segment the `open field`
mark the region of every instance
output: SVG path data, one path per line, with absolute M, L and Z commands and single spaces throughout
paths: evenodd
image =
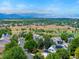
M 38 30 L 42 29 L 43 30 L 51 30 L 51 31 L 59 29 L 62 30 L 68 30 L 72 31 L 76 30 L 72 27 L 68 26 L 63 26 L 51 25 L 41 26 L 40 24 L 39 26 L 33 25 L 28 25 L 26 26 L 18 26 L 10 27 L 12 31 L 12 33 L 16 34 L 17 33 L 21 32 L 22 31 L 31 31 L 28 29 Z

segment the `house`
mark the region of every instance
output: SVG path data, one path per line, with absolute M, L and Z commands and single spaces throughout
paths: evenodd
M 38 41 L 38 39 L 43 39 L 44 40 L 43 36 L 41 36 L 37 34 L 33 34 L 33 40 Z
M 25 40 L 25 38 L 21 37 L 18 39 L 18 45 L 23 48 L 24 48 Z
M 10 39 L 10 35 L 8 34 L 2 34 L 2 37 L 0 39 L 0 45 L 1 43 L 5 43 L 5 44 L 11 41 L 8 39 Z
M 9 37 L 10 38 L 8 35 L 9 34 L 2 34 L 2 37 L 0 39 L 0 53 L 2 53 L 5 47 L 5 44 L 10 43 Z
M 55 53 L 56 51 L 56 45 L 52 45 L 52 46 L 48 48 L 48 51 L 52 53 Z
M 62 44 L 63 43 L 63 39 L 62 41 L 61 37 L 55 37 L 51 38 L 56 45 Z
M 8 34 L 2 34 L 2 38 L 1 36 L 0 40 L 5 40 L 5 39 L 9 40 L 10 39 L 10 35 Z
M 62 48 L 67 50 L 68 46 L 68 44 L 62 44 L 60 45 L 52 45 L 52 46 L 48 48 L 48 51 L 52 53 L 55 53 L 57 49 L 61 49 Z
M 69 37 L 68 39 L 68 43 L 69 43 L 73 40 L 75 39 L 73 37 Z
M 48 49 L 49 52 L 54 53 L 56 52 L 56 50 L 61 48 L 66 49 L 68 48 L 68 43 L 67 43 L 64 41 L 59 37 L 53 37 L 55 38 L 51 38 L 55 44 L 56 45 L 53 45 L 50 47 Z

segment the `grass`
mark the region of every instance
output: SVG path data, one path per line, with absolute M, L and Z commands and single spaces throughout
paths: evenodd
M 2 55 L 0 53 L 0 59 L 2 59 Z

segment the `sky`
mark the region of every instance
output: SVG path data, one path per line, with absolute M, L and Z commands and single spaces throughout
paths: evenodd
M 47 14 L 51 14 L 52 16 L 61 17 L 79 17 L 79 0 L 0 0 L 0 13 L 36 13 Z

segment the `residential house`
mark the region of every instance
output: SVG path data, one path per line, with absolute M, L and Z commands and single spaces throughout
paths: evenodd
M 55 53 L 56 51 L 56 45 L 52 45 L 52 46 L 48 48 L 48 51 L 52 53 Z
M 25 38 L 21 37 L 18 39 L 18 45 L 23 48 L 24 48 L 25 40 Z
M 2 37 L 0 39 L 0 53 L 2 53 L 4 49 L 5 45 L 5 44 L 10 43 L 10 39 L 9 41 L 10 37 L 8 34 L 2 34 Z
M 39 39 L 43 39 L 44 40 L 43 36 L 41 36 L 37 34 L 33 34 L 33 40 L 38 41 Z
M 68 43 L 69 43 L 73 40 L 75 39 L 73 37 L 69 37 L 68 39 Z
M 48 49 L 49 52 L 55 53 L 57 49 L 63 48 L 66 49 L 68 48 L 68 44 L 59 37 L 53 37 L 55 38 L 51 38 L 55 44 L 56 45 L 53 45 L 50 47 Z
M 59 45 L 63 43 L 63 39 L 62 41 L 61 37 L 55 37 L 51 38 L 56 45 Z

